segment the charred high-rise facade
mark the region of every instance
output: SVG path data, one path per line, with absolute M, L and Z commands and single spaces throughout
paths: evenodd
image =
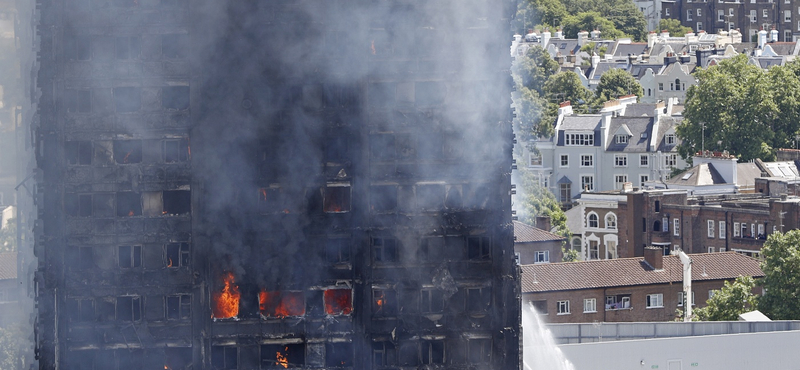
M 520 365 L 519 323 L 519 279 L 514 261 L 510 179 L 512 142 L 510 100 L 509 20 L 515 8 L 510 0 L 280 0 L 258 1 L 186 0 L 36 0 L 35 116 L 31 122 L 38 166 L 36 202 L 40 219 L 36 232 L 38 328 L 37 353 L 41 369 L 249 369 L 294 367 L 324 369 L 518 369 Z

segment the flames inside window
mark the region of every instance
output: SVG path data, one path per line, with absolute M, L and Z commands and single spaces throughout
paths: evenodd
M 239 310 L 239 303 L 241 295 L 238 287 L 235 283 L 235 278 L 233 272 L 225 272 L 221 278 L 221 285 L 216 291 L 212 292 L 212 317 L 220 319 L 231 318 L 238 316 Z
M 351 193 L 349 184 L 344 185 L 334 184 L 336 185 L 328 184 L 328 186 L 324 188 L 324 195 L 323 202 L 324 212 L 329 213 L 342 213 L 350 211 Z
M 325 313 L 329 315 L 347 315 L 351 313 L 353 308 L 352 301 L 352 289 L 329 289 L 324 292 Z
M 294 344 L 270 344 L 261 346 L 261 362 L 262 368 L 279 368 L 302 367 L 305 365 L 305 345 L 302 343 L 298 343 Z
M 261 314 L 265 317 L 277 317 L 281 318 L 291 316 L 303 316 L 305 312 L 304 292 L 270 291 L 262 290 L 259 294 L 259 307 Z

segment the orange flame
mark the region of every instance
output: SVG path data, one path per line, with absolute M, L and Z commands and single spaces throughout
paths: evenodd
M 347 315 L 351 313 L 353 309 L 352 302 L 352 289 L 331 289 L 324 291 L 323 295 L 326 315 Z
M 134 216 L 135 214 L 133 210 L 130 210 L 128 214 L 128 216 Z
M 285 368 L 288 368 L 288 357 L 280 352 L 276 352 L 276 364 L 281 366 Z M 285 351 L 286 351 L 288 355 L 288 347 L 289 346 L 285 347 Z
M 384 292 L 375 292 L 375 301 L 378 307 L 378 311 L 382 310 L 383 307 L 386 302 L 385 296 Z
M 221 277 L 224 285 L 221 291 L 216 291 L 212 293 L 213 304 L 212 309 L 212 317 L 221 319 L 226 318 L 232 318 L 238 316 L 240 298 L 241 294 L 237 285 L 234 284 L 235 280 L 233 272 L 227 272 Z
M 376 55 L 375 43 L 373 39 L 371 42 L 371 53 L 374 55 Z
M 266 201 L 268 200 L 267 191 L 265 188 L 260 188 L 259 191 L 261 198 L 260 200 L 262 201 Z
M 132 150 L 131 152 L 128 152 L 125 156 L 123 160 L 123 163 L 128 163 L 130 155 L 132 154 Z
M 187 138 L 187 147 L 188 155 L 188 159 L 191 159 L 191 149 L 190 138 Z
M 305 306 L 304 297 L 302 292 L 290 292 L 270 291 L 262 290 L 259 294 L 259 306 L 261 314 L 266 317 L 277 317 L 282 318 L 290 316 L 301 316 L 305 314 Z
M 168 258 L 168 265 L 165 267 L 173 267 L 173 262 L 171 258 Z

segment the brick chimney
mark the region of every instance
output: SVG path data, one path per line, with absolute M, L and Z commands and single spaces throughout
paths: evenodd
M 651 247 L 653 246 L 644 248 L 644 258 L 645 262 L 656 270 L 663 270 L 663 249 L 659 247 Z
M 551 229 L 551 222 L 550 217 L 546 216 L 536 216 L 535 223 L 535 227 L 549 232 Z

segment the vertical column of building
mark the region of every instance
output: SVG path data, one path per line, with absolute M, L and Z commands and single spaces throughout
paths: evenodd
M 119 1 L 98 8 L 92 1 L 41 4 L 41 28 L 49 33 L 43 38 L 39 84 L 40 92 L 39 168 L 44 172 L 43 233 L 40 260 L 40 295 L 53 299 L 52 304 L 40 305 L 40 322 L 54 322 L 52 343 L 41 344 L 44 352 L 56 349 L 42 364 L 81 368 L 118 367 L 165 367 L 179 369 L 191 364 L 192 329 L 191 321 L 198 297 L 193 297 L 191 258 L 191 156 L 189 146 L 189 70 L 184 49 L 188 40 L 185 4 L 177 1 Z M 50 334 L 50 327 L 45 324 L 40 332 Z

